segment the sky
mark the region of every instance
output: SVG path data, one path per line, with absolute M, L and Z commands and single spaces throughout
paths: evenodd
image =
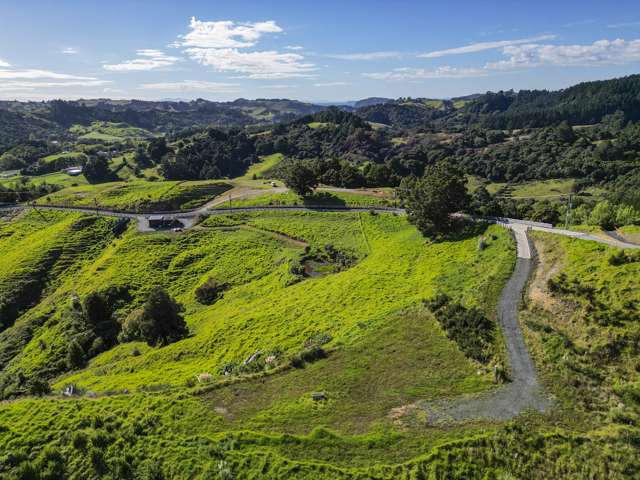
M 141 99 L 146 100 L 203 98 L 220 102 L 240 98 L 289 98 L 314 102 L 340 102 L 374 96 L 448 98 L 493 90 L 560 89 L 581 82 L 640 73 L 640 2 L 623 0 L 486 1 L 302 0 L 179 0 L 81 0 L 0 0 L 0 99 L 30 100 L 92 98 Z

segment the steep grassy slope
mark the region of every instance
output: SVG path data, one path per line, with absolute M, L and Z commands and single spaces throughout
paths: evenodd
M 180 254 L 170 261 L 149 246 L 158 240 L 153 236 L 138 237 L 125 245 L 110 258 L 112 268 L 101 267 L 101 260 L 96 261 L 98 270 L 87 286 L 113 283 L 112 275 L 129 275 L 132 281 L 143 272 L 155 277 L 154 269 L 161 268 L 172 292 L 187 305 L 193 337 L 159 350 L 143 351 L 142 355 L 131 358 L 131 345 L 123 345 L 95 359 L 86 371 L 59 381 L 57 385 L 73 382 L 95 391 L 142 387 L 157 384 L 180 385 L 201 372 L 218 373 L 226 363 L 242 361 L 258 351 L 294 353 L 302 349 L 306 340 L 320 333 L 330 334 L 334 344 L 352 344 L 388 320 L 388 316 L 411 306 L 441 290 L 453 294 L 467 303 L 482 302 L 479 285 L 488 285 L 494 275 L 503 276 L 508 271 L 510 250 L 504 237 L 485 253 L 476 253 L 476 239 L 432 245 L 427 248 L 417 232 L 403 218 L 350 214 L 270 214 L 244 216 L 240 221 L 264 231 L 273 231 L 304 239 L 316 245 L 332 244 L 337 248 L 362 259 L 355 266 L 334 275 L 300 282 L 289 272 L 290 262 L 267 256 L 269 273 L 256 279 L 244 278 L 212 308 L 203 308 L 195 304 L 191 291 L 209 274 L 220 281 L 233 283 L 238 270 L 254 269 L 249 261 L 257 246 L 242 244 L 243 237 L 261 233 L 250 230 L 199 230 L 177 240 L 181 247 Z M 203 260 L 204 252 L 191 252 L 184 247 L 200 238 L 209 243 L 226 242 L 225 247 L 208 254 L 209 264 Z M 493 263 L 493 275 L 478 264 L 478 255 L 504 259 Z M 200 276 L 184 279 L 186 269 L 200 266 Z
M 57 306 L 73 291 L 81 296 L 108 285 L 128 285 L 133 300 L 120 314 L 140 303 L 151 285 L 164 285 L 184 305 L 192 337 L 166 347 L 153 349 L 139 343 L 126 343 L 94 358 L 85 369 L 56 379 L 55 389 L 70 382 L 96 392 L 96 397 L 22 399 L 0 403 L 0 478 L 162 478 L 375 479 L 636 478 L 640 472 L 637 456 L 638 362 L 636 306 L 640 298 L 638 262 L 631 257 L 610 262 L 617 250 L 587 242 L 535 234 L 541 265 L 532 283 L 522 325 L 547 387 L 556 397 L 555 408 L 547 416 L 526 414 L 505 425 L 483 422 L 428 428 L 423 417 L 405 414 L 414 401 L 490 389 L 490 379 L 449 341 L 419 300 L 443 290 L 466 305 L 478 305 L 492 316 L 496 298 L 513 263 L 513 248 L 507 232 L 492 226 L 489 247 L 479 251 L 476 238 L 428 245 L 403 218 L 390 215 L 293 213 L 273 213 L 212 216 L 197 229 L 183 235 L 139 234 L 132 229 L 97 252 L 96 258 L 63 275 L 42 302 Z M 242 361 L 258 351 L 296 354 L 307 340 L 320 334 L 332 339 L 323 345 L 329 356 L 295 369 L 284 363 L 252 374 L 223 376 L 219 368 L 231 361 Z M 358 261 L 348 269 L 322 277 L 299 279 L 289 270 L 304 251 L 304 240 L 311 250 L 329 242 Z M 214 306 L 203 306 L 194 301 L 193 290 L 210 275 L 233 285 Z M 55 335 L 56 323 L 36 327 L 37 335 Z M 193 381 L 196 374 L 210 371 L 213 380 L 200 385 Z M 327 400 L 312 402 L 311 392 L 323 392 Z M 25 350 L 38 346 L 35 338 Z
M 83 217 L 79 215 L 65 215 L 54 212 L 45 212 L 41 215 L 34 212 L 15 222 L 0 222 L 0 255 L 3 260 L 0 264 L 0 339 L 0 390 L 3 397 L 30 391 L 36 383 L 58 373 L 64 369 L 66 338 L 64 334 L 67 324 L 64 320 L 64 307 L 69 299 L 69 290 L 58 295 L 58 288 L 76 275 L 78 271 L 94 261 L 123 227 L 122 223 L 114 219 Z
M 0 405 L 0 441 L 12 455 L 3 458 L 0 474 L 47 465 L 92 478 L 107 472 L 119 479 L 159 467 L 169 476 L 209 477 L 229 469 L 249 471 L 276 468 L 281 472 L 273 477 L 320 478 L 323 474 L 335 478 L 346 473 L 336 467 L 321 467 L 321 462 L 366 466 L 378 461 L 400 462 L 444 441 L 478 430 L 473 425 L 456 431 L 414 434 L 419 425 L 397 424 L 392 410 L 422 398 L 435 398 L 491 388 L 490 374 L 481 372 L 444 335 L 437 323 L 420 305 L 420 300 L 443 290 L 468 305 L 479 304 L 491 315 L 501 284 L 513 265 L 513 247 L 507 233 L 494 227 L 489 248 L 477 250 L 477 238 L 429 245 L 401 216 L 361 214 L 265 213 L 212 217 L 200 227 L 183 235 L 139 234 L 132 229 L 100 250 L 95 259 L 62 276 L 41 303 L 17 321 L 46 308 L 55 310 L 50 319 L 35 327 L 21 354 L 12 359 L 5 373 L 10 376 L 38 371 L 44 358 L 55 361 L 65 343 L 63 314 L 65 299 L 114 286 L 127 287 L 132 301 L 117 313 L 122 316 L 141 302 L 152 285 L 164 285 L 183 305 L 192 336 L 167 347 L 153 349 L 138 342 L 123 344 L 92 359 L 86 369 L 57 378 L 54 391 L 69 383 L 98 393 L 97 399 L 62 400 L 58 398 L 21 400 Z M 344 271 L 317 278 L 301 279 L 289 269 L 304 252 L 302 239 L 313 249 L 329 244 L 357 261 Z M 225 364 L 242 361 L 258 351 L 275 353 L 280 363 L 264 374 L 224 377 L 220 372 Z M 289 368 L 284 360 L 300 351 L 308 340 L 321 334 L 331 340 L 324 345 L 329 357 L 307 364 L 304 369 Z M 210 276 L 230 284 L 222 300 L 208 307 L 196 303 L 193 290 Z M 214 383 L 193 387 L 195 374 L 211 372 Z M 328 400 L 318 403 L 311 401 L 310 393 L 323 390 Z M 328 426 L 346 436 L 342 437 L 322 430 Z M 137 392 L 111 397 L 104 392 Z M 156 456 L 161 448 L 165 464 Z M 252 463 L 263 457 L 262 467 Z M 281 435 L 292 431 L 302 436 Z
M 525 318 L 526 325 L 544 372 L 560 401 L 558 405 L 565 410 L 571 419 L 583 428 L 603 428 L 603 424 L 613 431 L 624 426 L 637 425 L 640 418 L 640 327 L 640 257 L 634 257 L 632 251 L 622 255 L 621 250 L 594 243 L 536 234 L 535 239 L 542 263 L 531 289 L 531 302 Z

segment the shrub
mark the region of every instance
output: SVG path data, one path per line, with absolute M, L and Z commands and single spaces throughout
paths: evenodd
M 41 478 L 39 474 L 38 470 L 32 463 L 28 462 L 24 462 L 18 467 L 15 473 L 15 478 L 18 480 L 38 480 Z
M 228 288 L 227 284 L 217 282 L 214 278 L 209 278 L 206 282 L 196 289 L 195 294 L 197 301 L 202 304 L 206 305 L 210 305 L 216 302 L 222 295 L 224 291 Z
M 589 218 L 589 223 L 592 225 L 596 225 L 606 230 L 613 230 L 615 223 L 615 217 L 616 211 L 613 205 L 609 201 L 605 200 L 597 204 L 591 212 Z
M 612 254 L 608 259 L 608 263 L 613 266 L 618 266 L 626 264 L 640 261 L 640 251 L 628 253 L 623 250 L 619 250 Z
M 72 437 L 72 444 L 75 449 L 83 451 L 85 450 L 88 444 L 88 438 L 86 433 L 82 431 L 75 431 Z
M 66 359 L 67 368 L 72 369 L 82 368 L 84 366 L 86 359 L 86 354 L 83 348 L 80 343 L 77 339 L 74 339 L 69 342 Z
M 495 324 L 484 315 L 482 311 L 476 308 L 466 308 L 461 304 L 453 302 L 447 295 L 440 294 L 432 300 L 425 301 L 425 305 L 432 311 L 450 339 L 456 342 L 464 354 L 477 361 L 485 364 L 489 362 L 493 354 L 493 345 L 495 330 Z
M 39 379 L 32 379 L 29 384 L 29 393 L 33 395 L 41 396 L 51 393 L 51 388 L 47 382 Z

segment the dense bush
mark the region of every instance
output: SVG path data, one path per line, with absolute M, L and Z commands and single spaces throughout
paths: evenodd
M 432 311 L 449 338 L 456 342 L 462 351 L 468 356 L 481 363 L 488 363 L 494 355 L 494 348 L 495 324 L 485 316 L 483 312 L 475 307 L 467 308 L 460 304 L 455 302 L 445 294 L 440 294 L 433 299 L 425 301 L 425 305 Z
M 189 333 L 182 314 L 183 307 L 170 297 L 164 289 L 158 287 L 151 291 L 143 307 L 134 311 L 128 316 L 123 325 L 122 340 L 145 340 L 150 346 L 165 345 L 178 341 L 183 338 Z
M 415 225 L 426 237 L 437 237 L 441 235 L 450 233 L 456 223 L 456 219 L 451 214 L 464 210 L 468 204 L 469 198 L 467 194 L 466 181 L 461 171 L 444 162 L 439 163 L 426 169 L 423 178 L 411 178 L 403 180 L 400 189 L 401 198 L 407 210 L 409 221 Z
M 199 303 L 206 305 L 210 305 L 216 302 L 222 295 L 224 291 L 228 288 L 228 284 L 217 282 L 214 278 L 210 278 L 195 290 L 195 296 Z

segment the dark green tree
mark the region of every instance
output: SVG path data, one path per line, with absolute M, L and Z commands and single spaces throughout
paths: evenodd
M 86 359 L 86 353 L 80 343 L 77 339 L 74 339 L 69 342 L 67 353 L 66 361 L 68 369 L 75 369 L 83 367 L 85 363 Z
M 163 288 L 157 287 L 151 291 L 142 309 L 134 311 L 126 321 L 123 331 L 123 340 L 141 339 L 145 341 L 151 346 L 166 345 L 182 339 L 189 333 L 182 315 L 183 307 L 173 299 Z
M 425 168 L 424 174 L 421 178 L 411 177 L 402 180 L 399 190 L 402 199 L 407 210 L 409 221 L 415 225 L 426 237 L 436 237 L 449 233 L 453 230 L 456 220 L 451 214 L 465 209 L 469 202 L 466 186 L 466 180 L 464 174 L 458 169 L 446 162 L 442 161 Z
M 83 173 L 89 183 L 98 183 L 108 181 L 113 177 L 113 173 L 109 168 L 107 160 L 102 157 L 91 157 L 84 166 Z
M 148 155 L 154 163 L 159 163 L 164 155 L 169 151 L 166 141 L 165 137 L 159 137 L 161 138 L 156 138 L 150 141 L 147 147 L 147 153 Z
M 303 161 L 295 161 L 290 163 L 283 168 L 281 173 L 282 179 L 287 187 L 297 194 L 303 197 L 309 195 L 318 184 L 318 180 L 312 169 L 307 166 Z

